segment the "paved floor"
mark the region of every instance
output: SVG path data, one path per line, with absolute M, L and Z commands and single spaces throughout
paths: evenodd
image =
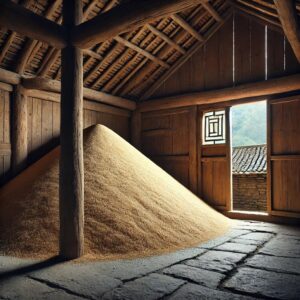
M 142 259 L 78 264 L 60 262 L 56 258 L 46 261 L 32 261 L 0 256 L 0 299 L 140 299 L 287 299 L 300 299 L 300 228 L 290 227 L 258 222 L 239 222 L 231 232 L 224 236 L 194 248 L 188 249 L 165 255 Z

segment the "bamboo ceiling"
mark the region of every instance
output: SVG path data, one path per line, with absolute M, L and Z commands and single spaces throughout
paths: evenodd
M 88 50 L 84 50 L 84 86 L 90 88 L 116 95 L 137 100 L 144 96 L 157 80 L 162 80 L 174 72 L 191 54 L 208 40 L 222 25 L 234 7 L 246 13 L 280 27 L 280 23 L 273 0 L 211 0 L 207 4 L 199 5 L 194 8 L 157 21 L 131 32 L 126 33 L 100 44 Z M 0 27 L 0 67 L 28 76 L 42 76 L 48 78 L 60 80 L 60 51 L 51 47 L 44 43 L 32 40 Z M 61 23 L 61 0 L 23 0 L 15 2 L 58 23 Z M 82 0 L 84 9 L 84 20 L 88 20 L 111 9 L 119 4 L 120 0 Z M 300 4 L 298 0 L 298 12 L 300 14 Z

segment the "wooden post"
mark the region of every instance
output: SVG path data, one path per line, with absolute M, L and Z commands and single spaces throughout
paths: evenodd
M 82 54 L 81 50 L 69 43 L 62 51 L 61 112 L 61 131 L 60 186 L 59 190 L 60 204 L 60 255 L 68 259 L 74 259 L 83 255 L 84 249 L 84 179 L 83 152 L 83 85 Z M 82 18 L 82 13 L 81 0 L 63 0 L 63 22 L 66 27 L 68 36 L 70 36 L 72 28 L 80 23 Z
M 13 115 L 12 119 L 13 123 L 12 130 L 12 170 L 14 175 L 15 175 L 25 168 L 27 159 L 27 134 L 28 130 L 27 125 L 27 97 L 24 95 L 22 95 L 22 87 L 18 84 L 14 89 L 13 94 L 12 109 Z

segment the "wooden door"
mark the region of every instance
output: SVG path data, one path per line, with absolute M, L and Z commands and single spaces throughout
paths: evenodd
M 283 99 L 272 100 L 268 102 L 268 210 L 270 214 L 274 215 L 294 217 L 300 217 L 300 118 L 300 96 Z
M 211 109 L 200 109 L 199 116 L 199 136 L 198 140 L 199 144 L 199 180 L 198 184 L 199 188 L 199 196 L 209 204 L 219 210 L 231 210 L 231 158 L 230 135 L 230 108 L 215 108 Z

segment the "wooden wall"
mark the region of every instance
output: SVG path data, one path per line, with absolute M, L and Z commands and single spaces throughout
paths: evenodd
M 239 84 L 262 80 L 295 73 L 300 71 L 300 66 L 296 59 L 290 46 L 283 33 L 278 29 L 267 27 L 251 17 L 235 13 L 233 17 L 225 23 L 222 28 L 197 52 L 179 69 L 169 79 L 165 81 L 151 97 L 152 98 L 162 97 L 185 93 L 229 87 Z
M 45 92 L 45 97 L 27 96 L 28 124 L 28 164 L 32 163 L 48 152 L 59 143 L 60 125 L 60 105 L 58 97 L 50 96 Z M 128 111 L 89 101 L 85 101 L 84 110 L 84 126 L 85 128 L 94 124 L 103 124 L 110 128 L 128 140 L 129 138 L 129 122 L 130 114 Z M 10 92 L 2 90 L 0 90 L 0 183 L 6 181 L 8 177 L 8 172 L 10 168 L 10 154 L 11 150 L 10 143 Z
M 141 131 L 141 148 L 142 152 L 173 176 L 180 182 L 187 187 L 196 193 L 197 181 L 197 177 L 194 172 L 197 172 L 196 159 L 197 152 L 196 147 L 196 112 L 195 108 L 188 108 L 184 109 L 168 110 L 161 112 L 153 112 L 142 114 Z
M 9 92 L 4 90 L 0 90 L 0 184 L 2 183 L 3 179 L 3 178 L 7 177 L 7 173 L 9 172 L 10 166 L 11 149 L 10 138 L 10 99 Z

